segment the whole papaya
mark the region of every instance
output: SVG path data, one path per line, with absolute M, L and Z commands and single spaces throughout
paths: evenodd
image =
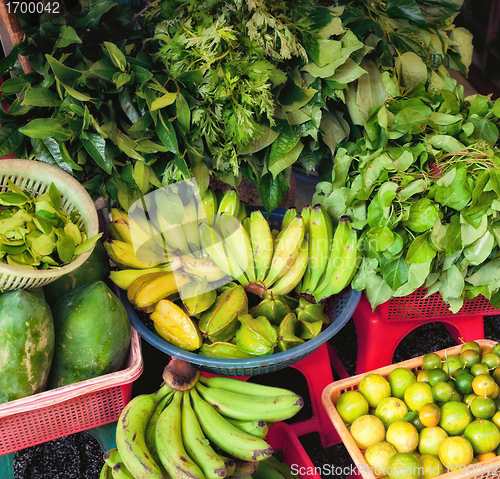
M 53 309 L 55 330 L 55 346 L 53 362 L 49 382 L 49 387 L 56 388 L 117 371 L 122 367 L 129 351 L 131 336 L 131 329 L 127 313 L 121 301 L 109 288 L 104 282 L 99 281 L 77 289 L 71 293 L 64 296 L 58 301 Z
M 54 325 L 51 311 L 44 299 L 37 293 L 24 290 L 6 292 L 0 296 L 0 403 L 22 398 L 43 391 L 46 387 L 54 351 Z

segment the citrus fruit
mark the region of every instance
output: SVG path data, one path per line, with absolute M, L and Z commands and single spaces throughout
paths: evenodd
M 415 426 L 409 422 L 399 420 L 390 425 L 386 432 L 386 440 L 389 444 L 393 445 L 398 452 L 405 452 L 410 453 L 416 450 L 419 438 L 419 434 Z
M 450 401 L 454 393 L 453 387 L 446 382 L 441 381 L 433 385 L 431 389 L 434 401 L 444 403 Z
M 464 403 L 456 401 L 451 401 L 444 404 L 441 408 L 441 417 L 439 425 L 442 428 L 451 436 L 462 434 L 467 426 L 472 420 L 472 416 L 468 408 Z
M 472 349 L 467 349 L 460 354 L 460 358 L 467 369 L 470 369 L 472 366 L 481 362 L 481 358 L 480 353 Z
M 385 398 L 390 397 L 391 393 L 391 388 L 389 383 L 382 375 L 370 373 L 363 377 L 359 384 L 358 389 L 361 394 L 365 397 L 370 407 L 377 407 L 380 401 Z
M 365 459 L 369 466 L 372 468 L 374 475 L 379 476 L 385 475 L 387 472 L 387 468 L 390 458 L 397 453 L 396 449 L 391 445 L 385 441 L 383 441 L 370 445 L 365 452 Z
M 490 397 L 495 400 L 496 399 L 497 399 L 500 393 L 500 387 L 497 383 L 494 391 L 493 394 L 488 397 Z
M 344 423 L 350 424 L 359 417 L 368 413 L 369 409 L 368 403 L 362 394 L 357 391 L 345 391 L 339 398 L 336 404 L 336 408 Z
M 477 419 L 468 425 L 464 432 L 464 436 L 471 444 L 475 453 L 480 454 L 494 451 L 500 443 L 500 432 L 497 426 L 492 421 Z
M 424 370 L 425 370 L 432 371 L 430 370 L 441 368 L 441 364 L 442 362 L 440 356 L 435 353 L 429 353 L 425 355 L 424 356 L 422 360 L 422 366 Z
M 477 397 L 470 403 L 470 410 L 472 414 L 475 418 L 482 419 L 489 419 L 493 417 L 496 411 L 496 406 L 494 400 L 488 397 Z
M 470 406 L 473 400 L 478 397 L 476 394 L 472 393 L 467 395 L 463 398 L 463 402 L 470 408 Z
M 438 455 L 439 446 L 444 439 L 448 437 L 448 434 L 439 426 L 423 428 L 419 433 L 419 440 L 418 449 L 421 454 L 427 454 Z
M 500 343 L 496 343 L 492 348 L 490 351 L 491 353 L 495 353 L 500 355 Z
M 492 376 L 488 374 L 480 374 L 473 379 L 472 385 L 474 393 L 481 397 L 491 396 L 495 391 L 496 383 Z
M 424 382 L 429 383 L 429 375 L 430 371 L 424 370 L 420 370 L 418 373 L 416 378 L 417 382 Z
M 409 385 L 416 382 L 416 377 L 414 373 L 410 370 L 402 367 L 398 367 L 391 371 L 388 377 L 388 381 L 390 385 L 392 395 L 397 398 L 403 399 L 404 393 Z
M 487 365 L 489 369 L 493 369 L 500 365 L 500 355 L 490 352 L 483 355 L 480 362 Z
M 463 395 L 471 394 L 473 390 L 472 383 L 475 377 L 471 373 L 465 372 L 456 377 L 455 383 L 455 387 L 456 391 Z
M 384 440 L 385 438 L 385 429 L 381 420 L 375 416 L 371 415 L 363 415 L 355 420 L 351 425 L 350 432 L 353 438 L 360 449 L 366 449 L 371 445 Z
M 461 353 L 465 351 L 466 350 L 471 349 L 479 353 L 481 353 L 481 347 L 477 342 L 473 341 L 468 341 L 461 345 Z
M 423 468 L 423 472 L 420 479 L 429 479 L 440 475 L 445 473 L 444 467 L 439 459 L 436 455 L 430 455 L 426 454 L 420 456 L 419 460 Z
M 496 426 L 500 428 L 500 411 L 496 411 L 491 420 Z
M 415 426 L 418 431 L 422 430 L 424 427 L 419 418 L 418 411 L 413 411 L 413 416 L 407 421 L 409 422 Z
M 471 374 L 475 376 L 477 376 L 481 374 L 489 374 L 489 370 L 486 364 L 482 363 L 478 363 L 478 364 L 473 365 L 470 370 Z
M 423 382 L 416 382 L 408 387 L 405 392 L 404 396 L 404 400 L 409 409 L 413 411 L 413 410 L 418 411 L 423 405 L 434 401 L 430 384 Z
M 466 439 L 460 436 L 452 436 L 454 437 L 449 437 L 443 440 L 439 448 L 439 458 L 445 468 L 449 469 L 450 473 L 459 472 L 461 466 L 468 466 L 472 461 L 474 452 L 471 443 Z
M 419 413 L 419 418 L 422 424 L 426 427 L 433 427 L 438 425 L 441 417 L 441 412 L 440 407 L 433 403 L 428 403 L 420 408 Z
M 455 382 L 452 380 L 451 380 L 447 382 L 452 388 L 454 392 L 451 398 L 451 401 L 462 401 L 462 395 L 456 390 L 455 386 Z
M 498 455 L 494 452 L 487 452 L 489 453 L 478 454 L 475 456 L 478 460 L 480 462 L 486 461 L 492 459 L 496 457 Z
M 412 454 L 408 453 L 397 453 L 389 459 L 388 468 L 388 477 L 391 479 L 420 479 L 422 474 L 422 466 L 419 459 Z
M 470 371 L 464 367 L 463 368 L 457 369 L 454 374 L 453 377 L 456 378 L 463 374 L 470 374 Z
M 495 380 L 498 384 L 500 381 L 500 368 L 496 367 L 493 371 L 489 372 L 488 370 L 488 372 Z
M 429 384 L 432 386 L 438 382 L 443 382 L 448 380 L 449 379 L 447 373 L 442 369 L 434 369 L 428 373 L 429 380 Z
M 378 405 L 375 412 L 375 416 L 379 418 L 383 423 L 386 429 L 394 422 L 398 420 L 402 420 L 408 411 L 406 404 L 400 399 L 394 397 L 390 397 L 382 400 Z
M 456 355 L 450 355 L 443 359 L 442 364 L 442 368 L 450 377 L 454 377 L 454 374 L 458 369 L 463 368 L 463 364 L 460 358 L 460 356 Z

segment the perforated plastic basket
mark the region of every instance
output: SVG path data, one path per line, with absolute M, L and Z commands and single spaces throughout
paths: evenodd
M 291 468 L 293 472 L 299 475 L 302 479 L 315 478 L 320 479 L 320 476 L 299 440 L 289 425 L 283 422 L 279 422 L 272 426 L 269 430 L 266 440 L 274 450 L 282 449 L 284 456 L 284 462 Z
M 81 221 L 78 226 L 83 222 L 84 228 L 88 238 L 97 235 L 99 229 L 97 212 L 93 201 L 83 186 L 73 177 L 59 168 L 33 160 L 5 159 L 0 159 L 0 193 L 8 189 L 8 179 L 21 189 L 37 196 L 44 194 L 53 182 L 61 195 L 61 209 L 67 212 L 77 211 L 80 215 Z M 92 250 L 78 256 L 76 260 L 69 264 L 59 268 L 44 270 L 32 270 L 11 266 L 0 261 L 0 289 L 6 290 L 27 289 L 41 287 L 74 270 L 86 261 Z
M 59 388 L 47 391 L 0 405 L 0 455 L 12 452 L 78 432 L 116 421 L 126 404 L 130 401 L 132 392 L 132 383 L 142 374 L 143 366 L 139 334 L 132 328 L 131 348 L 124 369 L 119 371 Z
M 416 371 L 422 369 L 422 356 L 394 364 L 332 383 L 324 389 L 322 396 L 322 402 L 325 409 L 361 476 L 366 479 L 375 479 L 376 477 L 370 470 L 361 450 L 359 449 L 335 407 L 337 401 L 342 393 L 349 390 L 357 390 L 359 384 L 364 376 L 371 373 L 379 374 L 387 378 L 391 371 L 398 367 L 404 367 Z M 471 465 L 460 470 L 437 476 L 441 479 L 473 479 L 496 477 L 500 477 L 500 455 L 490 460 Z M 456 355 L 460 354 L 461 345 L 436 352 L 442 359 L 447 355 Z M 476 341 L 483 347 L 491 347 L 497 342 L 483 339 Z
M 481 295 L 471 300 L 465 300 L 461 309 L 455 314 L 450 311 L 449 306 L 443 301 L 439 292 L 437 292 L 424 299 L 427 292 L 426 288 L 420 288 L 413 293 L 407 296 L 393 298 L 389 301 L 379 306 L 382 316 L 388 321 L 395 321 L 436 318 L 449 316 L 476 315 L 500 315 L 500 309 L 493 308 L 487 298 Z

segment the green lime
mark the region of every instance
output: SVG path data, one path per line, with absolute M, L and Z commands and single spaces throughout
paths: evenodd
M 464 374 L 470 374 L 470 371 L 464 367 L 459 369 L 458 369 L 453 373 L 453 377 L 456 378 L 461 375 Z
M 460 354 L 460 358 L 462 361 L 465 367 L 469 369 L 475 364 L 477 364 L 481 362 L 481 353 L 472 349 L 467 349 Z
M 441 417 L 439 425 L 442 428 L 450 435 L 458 435 L 462 434 L 467 426 L 472 420 L 472 416 L 466 405 L 457 401 L 449 401 L 442 406 L 441 411 Z
M 485 354 L 484 354 L 481 359 L 481 363 L 486 364 L 491 371 L 493 369 L 500 365 L 500 355 L 490 352 Z
M 475 376 L 469 373 L 463 373 L 456 377 L 455 384 L 455 388 L 458 393 L 465 395 L 471 394 L 473 390 L 472 385 Z
M 460 356 L 456 355 L 450 355 L 443 359 L 442 369 L 446 372 L 447 372 L 450 377 L 453 377 L 457 369 L 463 368 L 463 364 L 460 358 Z
M 417 374 L 416 381 L 419 382 L 424 382 L 429 383 L 429 376 L 430 372 L 427 370 L 420 370 Z
M 500 411 L 500 398 L 497 398 L 494 400 L 496 405 L 496 410 L 499 411 Z
M 489 419 L 493 417 L 496 411 L 496 406 L 494 400 L 488 397 L 477 397 L 470 403 L 470 410 L 474 417 L 481 419 Z
M 344 423 L 350 424 L 359 417 L 368 413 L 369 408 L 368 403 L 359 391 L 345 391 L 339 398 L 336 404 L 336 408 Z
M 436 382 L 432 387 L 432 393 L 434 400 L 441 403 L 445 403 L 450 401 L 455 391 L 451 385 L 444 381 Z
M 424 370 L 425 370 L 432 371 L 430 370 L 441 368 L 441 358 L 435 353 L 428 353 L 423 357 L 422 362 L 422 366 Z
M 448 383 L 449 384 L 450 384 L 454 392 L 451 398 L 451 401 L 462 401 L 462 396 L 456 389 L 455 384 L 453 380 L 448 381 Z
M 449 379 L 447 373 L 442 369 L 438 368 L 433 370 L 428 373 L 429 380 L 429 384 L 432 386 L 437 383 L 439 382 L 446 381 Z
M 477 376 L 481 374 L 489 374 L 489 369 L 487 365 L 483 363 L 479 363 L 474 365 L 473 365 L 470 370 L 471 374 L 475 376 Z
M 498 367 L 497 367 L 492 371 L 490 373 L 497 383 L 500 383 L 500 368 Z
M 481 347 L 477 342 L 473 341 L 468 341 L 463 344 L 462 345 L 461 349 L 461 353 L 466 350 L 471 349 L 476 351 L 479 353 L 481 353 Z
M 490 352 L 493 353 L 495 353 L 500 355 L 500 343 L 496 343 L 492 348 Z
M 470 423 L 464 431 L 464 436 L 471 444 L 475 454 L 484 454 L 495 450 L 500 443 L 500 432 L 497 426 L 493 422 L 486 420 L 479 420 L 479 419 Z
M 472 393 L 467 395 L 463 398 L 464 405 L 465 403 L 470 409 L 470 406 L 473 400 L 477 397 L 478 397 L 476 394 Z
M 392 396 L 402 400 L 405 392 L 408 386 L 416 382 L 416 377 L 414 373 L 410 370 L 406 368 L 400 367 L 392 370 L 388 377 L 388 379 L 391 389 Z

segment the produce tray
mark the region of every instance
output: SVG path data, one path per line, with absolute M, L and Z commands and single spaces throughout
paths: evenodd
M 291 471 L 297 473 L 303 479 L 316 478 L 321 479 L 307 453 L 292 429 L 288 424 L 281 422 L 276 422 L 269 430 L 266 440 L 274 450 L 282 449 L 284 456 L 284 462 L 293 469 Z
M 404 367 L 416 371 L 422 369 L 422 356 L 415 358 L 374 370 L 348 378 L 334 382 L 325 388 L 322 395 L 322 403 L 329 417 L 352 459 L 357 470 L 360 476 L 366 479 L 376 479 L 376 477 L 369 469 L 369 467 L 360 449 L 355 442 L 336 409 L 335 405 L 341 394 L 349 390 L 357 390 L 359 384 L 364 376 L 372 373 L 379 374 L 387 378 L 391 371 L 398 367 Z M 471 465 L 459 474 L 451 472 L 436 477 L 443 479 L 474 479 L 494 477 L 499 477 L 500 473 L 500 455 L 490 460 Z M 436 352 L 442 359 L 447 355 L 455 355 L 460 354 L 461 344 L 450 348 L 442 350 Z M 482 347 L 491 347 L 496 344 L 496 341 L 482 339 L 477 341 Z
M 338 294 L 327 299 L 325 305 L 325 312 L 331 320 L 330 325 L 316 337 L 290 350 L 273 354 L 267 356 L 244 359 L 227 359 L 207 357 L 180 349 L 167 342 L 146 326 L 126 297 L 123 291 L 120 296 L 127 310 L 132 325 L 145 340 L 153 346 L 167 354 L 192 363 L 204 371 L 225 376 L 249 376 L 265 374 L 283 369 L 292 365 L 306 357 L 335 335 L 347 322 L 351 317 L 361 297 L 361 293 L 348 287 Z
M 123 370 L 59 388 L 50 390 L 20 399 L 0 404 L 0 455 L 6 454 L 78 432 L 116 421 L 126 404 L 130 401 L 132 393 L 132 384 L 143 372 L 143 363 L 139 334 L 132 328 L 131 348 Z

